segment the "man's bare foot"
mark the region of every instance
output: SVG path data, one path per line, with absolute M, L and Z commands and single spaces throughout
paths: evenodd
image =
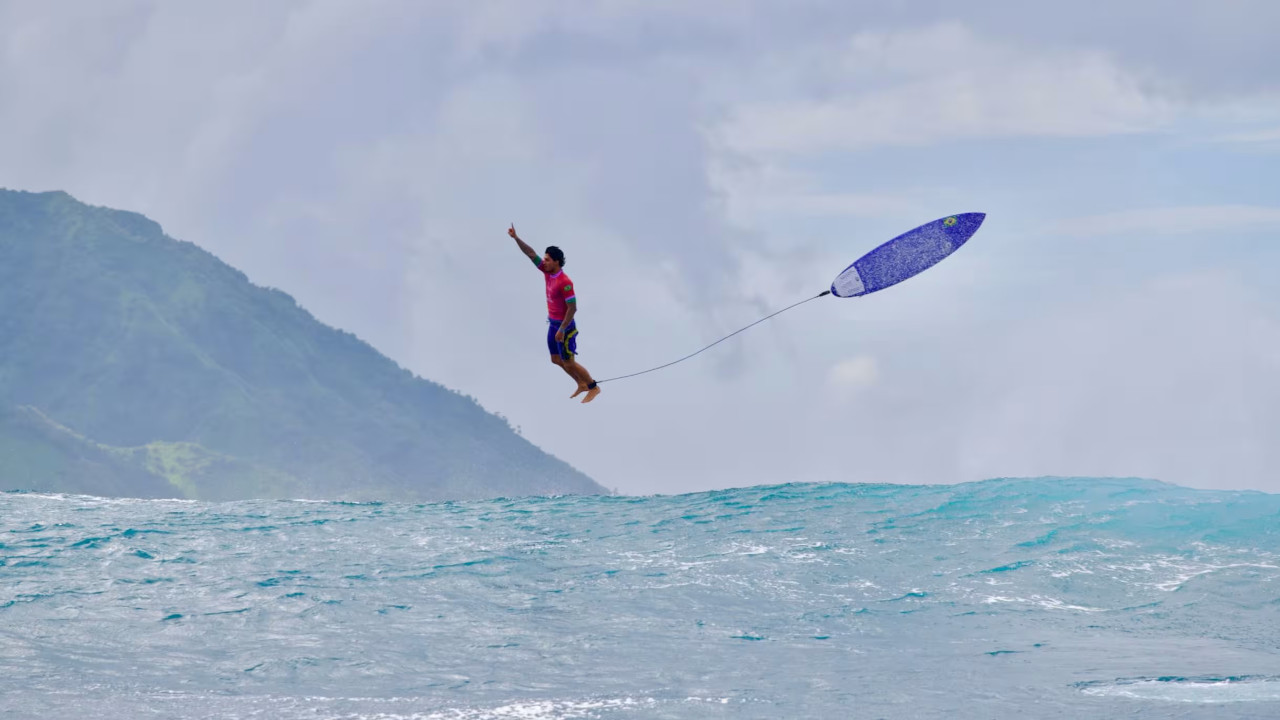
M 589 387 L 585 384 L 579 384 L 576 391 L 571 395 L 571 399 L 576 397 L 582 393 L 588 391 Z
M 581 402 L 585 404 L 590 402 L 596 398 L 596 396 L 600 394 L 601 390 L 598 386 L 589 390 L 586 396 Z

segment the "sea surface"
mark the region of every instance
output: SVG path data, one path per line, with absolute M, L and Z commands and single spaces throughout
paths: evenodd
M 935 486 L 795 484 L 656 497 L 545 497 L 418 505 L 295 501 L 213 503 L 0 493 L 0 718 L 233 718 L 381 720 L 539 720 L 583 718 L 1280 718 L 1280 495 L 1192 490 L 1146 480 L 1036 479 Z

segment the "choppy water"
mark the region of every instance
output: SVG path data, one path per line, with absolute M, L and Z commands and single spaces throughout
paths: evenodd
M 21 718 L 298 718 L 483 720 L 513 718 L 1280 718 L 1280 495 L 1195 491 L 1148 481 L 1072 480 L 988 481 L 958 486 L 788 485 L 665 497 L 561 497 L 418 505 L 266 501 L 223 504 L 0 493 L 0 716 Z

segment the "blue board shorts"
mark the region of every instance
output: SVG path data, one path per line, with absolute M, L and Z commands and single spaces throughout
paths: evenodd
M 548 318 L 547 345 L 550 355 L 559 357 L 563 360 L 572 360 L 577 353 L 576 341 L 578 333 L 576 326 L 576 321 L 570 322 L 566 328 L 564 342 L 558 342 L 555 337 L 560 328 L 562 321 Z

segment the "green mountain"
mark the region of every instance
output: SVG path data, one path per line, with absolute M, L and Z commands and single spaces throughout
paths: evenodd
M 426 500 L 561 493 L 603 493 L 602 486 L 518 436 L 506 421 L 483 410 L 473 399 L 411 374 L 351 334 L 321 324 L 285 293 L 252 285 L 245 275 L 192 244 L 166 237 L 158 224 L 136 213 L 88 206 L 61 192 L 31 193 L 0 190 L 0 488 L 148 497 L 165 496 L 216 499 L 260 497 Z

